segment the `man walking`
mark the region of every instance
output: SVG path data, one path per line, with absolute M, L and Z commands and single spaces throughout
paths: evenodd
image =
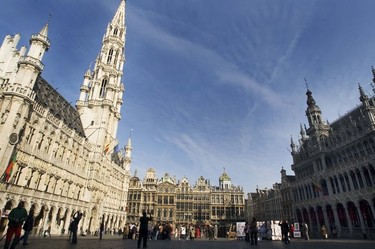
M 83 215 L 81 212 L 76 212 L 74 216 L 73 215 L 73 220 L 71 224 L 72 239 L 71 243 L 73 244 L 77 244 L 77 237 L 78 225 Z
M 146 211 L 143 211 L 143 215 L 140 219 L 139 235 L 138 240 L 138 248 L 140 248 L 142 240 L 143 238 L 143 248 L 147 248 L 148 229 L 148 222 L 153 220 L 150 213 L 150 217 L 147 217 Z
M 24 202 L 20 201 L 17 207 L 11 210 L 9 214 L 8 219 L 9 220 L 6 238 L 4 246 L 4 249 L 8 249 L 10 245 L 13 235 L 15 235 L 13 242 L 10 248 L 11 249 L 15 249 L 19 242 L 20 234 L 21 236 L 22 225 L 25 220 L 26 220 L 28 215 L 26 210 L 24 207 Z
M 250 229 L 250 237 L 251 243 L 249 244 L 253 245 L 253 244 L 257 245 L 257 237 L 258 231 L 256 219 L 257 218 L 253 217 L 249 227 Z
M 31 209 L 27 218 L 23 226 L 24 234 L 24 235 L 20 237 L 20 241 L 23 240 L 23 245 L 28 245 L 28 239 L 29 235 L 31 232 L 33 228 L 34 224 L 34 209 Z

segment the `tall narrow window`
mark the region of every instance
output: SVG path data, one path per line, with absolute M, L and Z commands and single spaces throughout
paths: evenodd
M 112 60 L 113 53 L 113 49 L 111 48 L 108 53 L 107 62 L 107 64 L 110 64 Z
M 99 96 L 101 98 L 105 98 L 106 91 L 106 87 L 108 82 L 108 79 L 106 78 L 102 80 L 100 91 Z

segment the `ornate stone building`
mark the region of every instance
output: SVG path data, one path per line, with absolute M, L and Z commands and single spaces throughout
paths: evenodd
M 320 228 L 323 224 L 328 227 L 329 236 L 332 236 L 335 225 L 338 237 L 363 238 L 374 238 L 375 230 L 375 222 L 374 218 L 375 206 L 375 98 L 367 96 L 359 84 L 359 96 L 360 104 L 352 110 L 332 123 L 325 122 L 321 111 L 314 99 L 311 91 L 307 89 L 307 105 L 306 114 L 308 121 L 308 127 L 301 128 L 298 146 L 291 140 L 292 155 L 293 159 L 292 169 L 295 174 L 295 181 L 291 183 L 293 203 L 293 210 L 295 218 L 298 222 L 304 222 L 309 225 L 312 236 L 318 237 Z M 375 72 L 373 68 L 373 74 L 375 79 Z
M 128 222 L 137 223 L 143 210 L 153 213 L 155 223 L 171 223 L 177 225 L 183 225 L 192 224 L 204 226 L 215 224 L 221 226 L 223 231 L 220 235 L 225 236 L 226 225 L 245 220 L 244 207 L 244 195 L 242 187 L 237 187 L 232 185 L 230 177 L 224 172 L 219 179 L 219 186 L 212 186 L 209 180 L 205 179 L 201 176 L 194 185 L 191 185 L 186 177 L 177 182 L 176 179 L 168 174 L 164 174 L 159 180 L 154 169 L 149 169 L 146 174 L 146 177 L 142 180 L 135 174 L 130 180 L 128 196 Z
M 121 81 L 125 59 L 125 0 L 122 0 L 112 20 L 108 25 L 102 41 L 102 46 L 93 69 L 86 72 L 80 91 L 80 95 L 75 108 L 68 103 L 42 76 L 43 68 L 42 58 L 51 45 L 48 35 L 49 28 L 48 23 L 37 33 L 31 36 L 29 50 L 24 47 L 17 49 L 20 34 L 6 36 L 0 48 L 0 138 L 0 174 L 2 174 L 0 184 L 0 209 L 2 213 L 0 224 L 0 235 L 4 230 L 7 222 L 6 214 L 21 201 L 25 201 L 27 210 L 35 210 L 35 233 L 44 230 L 47 223 L 51 223 L 51 233 L 56 234 L 67 232 L 71 217 L 77 211 L 83 212 L 84 217 L 80 224 L 80 230 L 92 232 L 98 229 L 100 223 L 103 219 L 106 229 L 123 227 L 126 220 L 125 211 L 132 151 L 130 137 L 124 151 L 117 151 L 114 147 L 118 144 L 117 137 L 118 124 L 121 117 L 120 109 L 123 101 L 124 86 Z
M 250 222 L 253 216 L 260 222 L 265 222 L 273 220 L 282 220 L 283 216 L 281 201 L 282 200 L 281 193 L 281 183 L 275 183 L 272 188 L 268 189 L 269 188 L 261 189 L 257 188 L 255 193 L 248 193 L 247 207 L 247 215 L 246 220 Z

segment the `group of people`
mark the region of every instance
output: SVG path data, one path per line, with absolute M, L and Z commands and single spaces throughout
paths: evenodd
M 257 245 L 258 236 L 258 231 L 257 222 L 255 217 L 253 217 L 249 225 L 248 221 L 247 223 L 246 221 L 244 229 L 245 237 L 245 241 L 250 243 L 250 245 Z
M 33 229 L 34 225 L 34 211 L 32 208 L 28 214 L 27 209 L 26 211 L 24 201 L 20 201 L 16 208 L 13 208 L 10 212 L 8 216 L 8 226 L 5 239 L 4 249 L 15 249 L 22 240 L 24 246 L 28 245 L 28 240 L 29 236 Z M 69 239 L 73 244 L 77 244 L 77 234 L 78 226 L 79 222 L 82 217 L 82 212 L 76 212 L 76 214 L 72 217 L 72 221 L 69 227 L 70 234 Z M 49 222 L 47 230 L 44 231 L 44 238 L 48 234 L 51 238 L 51 222 Z M 21 237 L 22 229 L 24 230 L 24 233 Z

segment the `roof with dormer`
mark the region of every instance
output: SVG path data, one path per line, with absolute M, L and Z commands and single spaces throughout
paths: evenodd
M 36 94 L 35 98 L 35 102 L 47 109 L 54 117 L 60 120 L 68 127 L 76 132 L 80 137 L 85 137 L 84 131 L 78 111 L 60 94 L 43 78 L 39 75 L 34 86 L 34 90 Z

